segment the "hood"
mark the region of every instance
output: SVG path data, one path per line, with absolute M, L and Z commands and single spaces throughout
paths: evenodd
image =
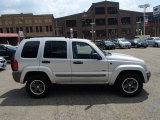
M 109 56 L 106 57 L 110 60 L 126 61 L 131 62 L 144 63 L 144 60 L 134 57 L 129 55 L 117 53 L 113 53 Z

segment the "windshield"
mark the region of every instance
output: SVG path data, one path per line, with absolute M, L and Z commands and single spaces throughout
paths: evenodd
M 110 41 L 105 41 L 106 44 L 112 44 L 112 42 Z

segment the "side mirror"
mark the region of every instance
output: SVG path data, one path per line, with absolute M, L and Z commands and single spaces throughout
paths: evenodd
M 100 55 L 97 53 L 93 53 L 92 56 L 93 59 L 101 60 L 102 59 Z

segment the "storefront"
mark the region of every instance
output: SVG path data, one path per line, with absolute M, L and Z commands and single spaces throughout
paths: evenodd
M 0 33 L 0 44 L 7 44 L 14 45 L 18 45 L 18 42 L 19 38 L 17 33 Z

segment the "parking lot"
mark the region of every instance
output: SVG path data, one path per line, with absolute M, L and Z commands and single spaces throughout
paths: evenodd
M 110 50 L 110 52 L 115 52 L 129 54 L 134 56 L 145 60 L 147 65 L 150 70 L 152 74 L 149 83 L 144 85 L 144 89 L 141 94 L 136 97 L 123 97 L 118 94 L 112 87 L 104 85 L 61 85 L 55 86 L 49 96 L 45 98 L 41 99 L 31 99 L 25 91 L 25 85 L 17 83 L 13 80 L 12 76 L 12 72 L 9 63 L 5 71 L 0 71 L 0 120 L 33 120 L 31 119 L 40 120 L 108 120 L 106 119 L 113 120 L 133 120 L 131 119 L 138 120 L 159 120 L 160 118 L 160 57 L 160 48 L 149 47 L 145 49 L 141 48 L 139 49 L 134 48 L 130 49 L 122 49 Z

